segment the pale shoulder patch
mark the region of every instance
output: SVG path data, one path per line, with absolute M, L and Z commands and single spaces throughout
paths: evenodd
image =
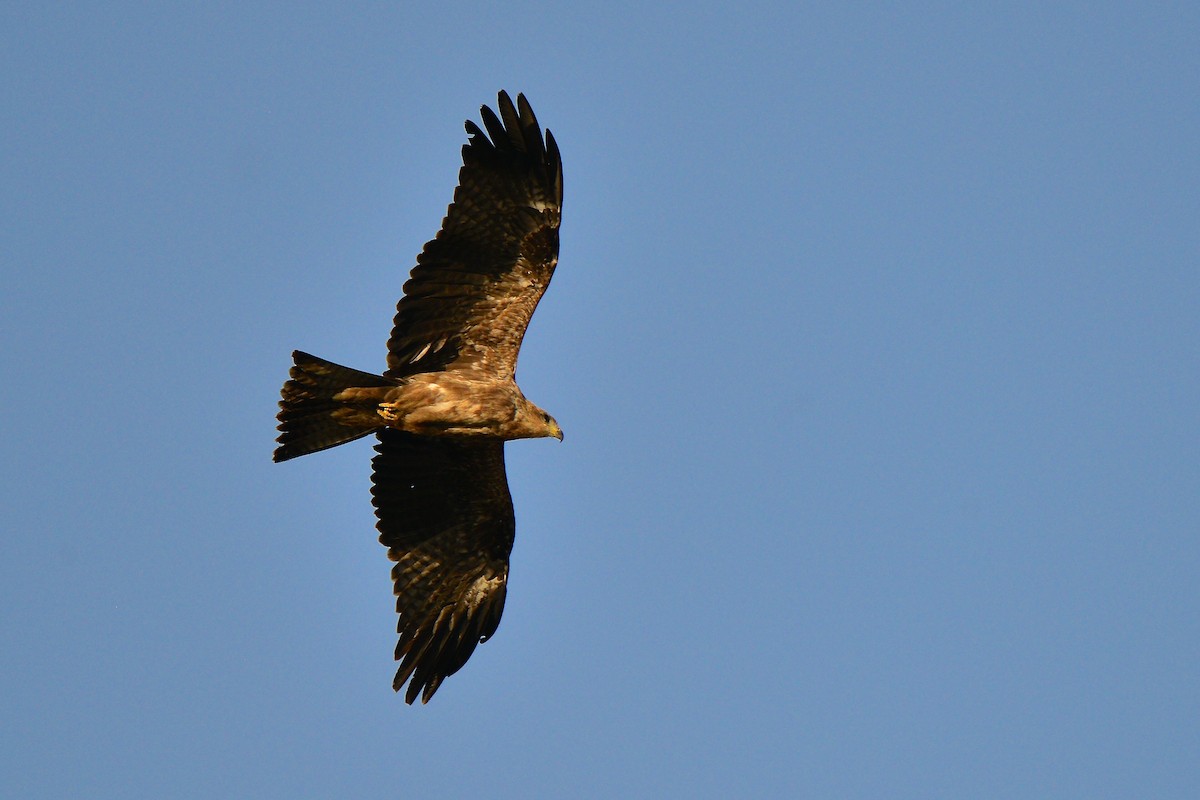
M 466 589 L 461 598 L 462 604 L 473 610 L 479 608 L 485 601 L 504 585 L 505 581 L 503 577 L 483 575 L 479 577 Z

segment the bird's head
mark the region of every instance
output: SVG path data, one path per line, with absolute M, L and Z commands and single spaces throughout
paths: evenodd
M 546 429 L 546 436 L 555 438 L 561 442 L 563 439 L 563 433 L 561 428 L 553 417 L 544 411 L 541 412 Z
M 523 407 L 519 413 L 520 424 L 523 432 L 520 438 L 532 438 L 551 437 L 562 441 L 563 433 L 556 420 L 549 414 L 535 405 L 522 398 Z

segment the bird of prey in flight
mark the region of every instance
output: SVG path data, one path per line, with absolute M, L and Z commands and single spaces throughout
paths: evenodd
M 372 492 L 380 541 L 388 550 L 399 618 L 395 691 L 407 683 L 406 702 L 429 701 L 444 680 L 462 667 L 478 645 L 494 634 L 503 610 L 515 522 L 505 471 L 504 442 L 514 439 L 563 436 L 551 415 L 527 400 L 514 381 L 518 354 L 528 323 L 551 278 L 557 262 L 563 179 L 559 149 L 549 130 L 544 135 L 525 96 L 499 92 L 497 111 L 481 108 L 483 128 L 468 120 L 458 184 L 439 233 L 425 245 L 403 290 L 388 343 L 387 368 L 381 375 L 346 368 L 297 350 L 281 395 L 275 461 L 282 461 L 376 434 Z

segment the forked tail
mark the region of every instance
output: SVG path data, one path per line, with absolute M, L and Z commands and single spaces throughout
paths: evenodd
M 370 407 L 334 399 L 337 394 L 349 388 L 369 388 L 394 386 L 394 382 L 383 377 L 341 366 L 300 351 L 294 351 L 290 377 L 281 390 L 280 410 L 277 416 L 279 434 L 273 460 L 278 462 L 325 449 L 362 437 L 383 427 L 382 422 Z

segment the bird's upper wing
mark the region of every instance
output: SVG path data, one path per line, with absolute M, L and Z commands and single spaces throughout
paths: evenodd
M 515 520 L 506 478 L 502 441 L 418 436 L 387 428 L 378 434 L 377 456 L 373 459 L 372 493 L 381 540 L 395 564 L 392 571 L 399 618 L 396 659 L 401 662 L 393 685 L 397 691 L 409 680 L 405 701 L 411 704 L 418 696 L 426 703 L 445 678 L 464 666 L 478 644 L 491 636 L 499 624 L 505 600 L 509 555 L 514 541 Z
M 394 377 L 441 370 L 477 370 L 483 376 L 506 379 L 514 374 L 520 345 L 529 321 L 550 280 L 556 264 L 563 182 L 560 154 L 551 132 L 543 134 L 525 97 L 518 94 L 516 106 L 504 91 L 498 95 L 499 116 L 486 106 L 481 111 L 485 132 L 469 120 L 466 124 L 469 141 L 463 148 L 463 164 L 453 199 L 438 235 L 424 246 L 398 304 L 388 348 L 388 375 Z

